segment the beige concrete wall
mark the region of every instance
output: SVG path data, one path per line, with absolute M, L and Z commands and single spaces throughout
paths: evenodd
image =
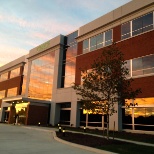
M 60 35 L 56 37 L 51 39 L 48 41 L 30 50 L 29 54 L 29 58 L 38 55 L 36 54 L 40 54 L 40 53 L 45 51 L 46 50 L 50 48 L 52 48 L 60 44 L 60 43 L 63 44 L 63 40 L 64 36 L 62 35 Z
M 25 55 L 17 59 L 12 61 L 1 67 L 0 68 L 0 73 L 4 73 L 16 68 L 23 65 L 23 63 L 25 63 L 27 55 Z
M 100 33 L 116 26 L 127 21 L 132 20 L 132 19 L 149 12 L 154 10 L 154 0 L 134 0 L 130 2 L 108 13 L 94 20 L 89 23 L 86 24 L 79 28 L 79 36 L 77 40 L 79 42 L 92 36 L 96 35 Z

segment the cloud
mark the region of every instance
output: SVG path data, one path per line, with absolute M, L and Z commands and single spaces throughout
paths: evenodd
M 1 48 L 0 53 L 0 66 L 7 64 L 7 63 L 16 59 L 24 55 L 28 54 L 28 51 L 24 49 L 16 47 L 3 45 L 0 45 L 0 50 Z
M 27 53 L 31 49 L 45 42 L 50 39 L 55 37 L 60 34 L 66 35 L 76 30 L 81 26 L 104 14 L 123 4 L 131 0 L 120 0 L 116 1 L 110 0 L 94 0 L 96 1 L 88 0 L 66 0 L 68 1 L 60 0 L 55 1 L 51 0 L 47 0 L 43 3 L 42 0 L 24 0 L 20 1 L 16 0 L 11 0 L 9 1 L 2 1 L 0 9 L 0 65 L 17 58 Z

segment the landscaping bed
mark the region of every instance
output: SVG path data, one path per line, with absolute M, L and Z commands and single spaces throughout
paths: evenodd
M 81 133 L 76 133 L 68 132 L 66 131 L 64 135 L 62 132 L 56 132 L 57 137 L 64 140 L 69 142 L 74 143 L 91 147 L 96 148 L 113 152 L 121 154 L 152 154 L 154 150 L 154 147 L 139 145 L 131 143 L 123 142 L 124 141 L 119 141 L 111 139 L 107 140 L 106 138 L 103 138 Z

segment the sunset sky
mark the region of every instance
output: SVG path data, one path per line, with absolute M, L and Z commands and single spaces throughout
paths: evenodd
M 39 45 L 60 34 L 66 35 L 75 30 L 81 26 L 101 16 L 124 4 L 132 0 L 0 0 L 0 66 L 2 66 L 9 62 L 26 54 L 28 54 L 29 50 Z

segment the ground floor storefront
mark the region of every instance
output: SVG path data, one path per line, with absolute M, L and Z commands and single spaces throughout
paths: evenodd
M 107 116 L 97 112 L 93 113 L 89 111 L 83 110 L 81 107 L 80 102 L 62 102 L 58 103 L 48 102 L 42 102 L 38 100 L 27 100 L 22 99 L 19 100 L 7 102 L 8 106 L 2 106 L 1 111 L 1 122 L 5 122 L 10 124 L 17 123 L 25 125 L 50 125 L 54 126 L 60 124 L 64 126 L 79 127 L 84 127 L 96 129 L 107 129 Z M 121 107 L 117 107 L 118 112 L 111 116 L 110 115 L 109 122 L 110 130 L 120 131 L 123 130 L 128 130 L 132 131 L 136 130 L 145 131 L 154 131 L 154 98 L 138 98 L 134 100 L 127 100 L 126 105 Z
M 51 106 L 49 102 L 42 101 L 38 100 L 24 98 L 16 99 L 18 98 L 13 98 L 8 100 L 6 100 L 2 103 L 1 110 L 0 119 L 1 117 L 1 122 L 4 122 L 10 124 L 14 124 L 31 125 L 36 125 L 40 124 L 43 125 L 47 125 L 49 124 L 50 112 L 50 106 Z

